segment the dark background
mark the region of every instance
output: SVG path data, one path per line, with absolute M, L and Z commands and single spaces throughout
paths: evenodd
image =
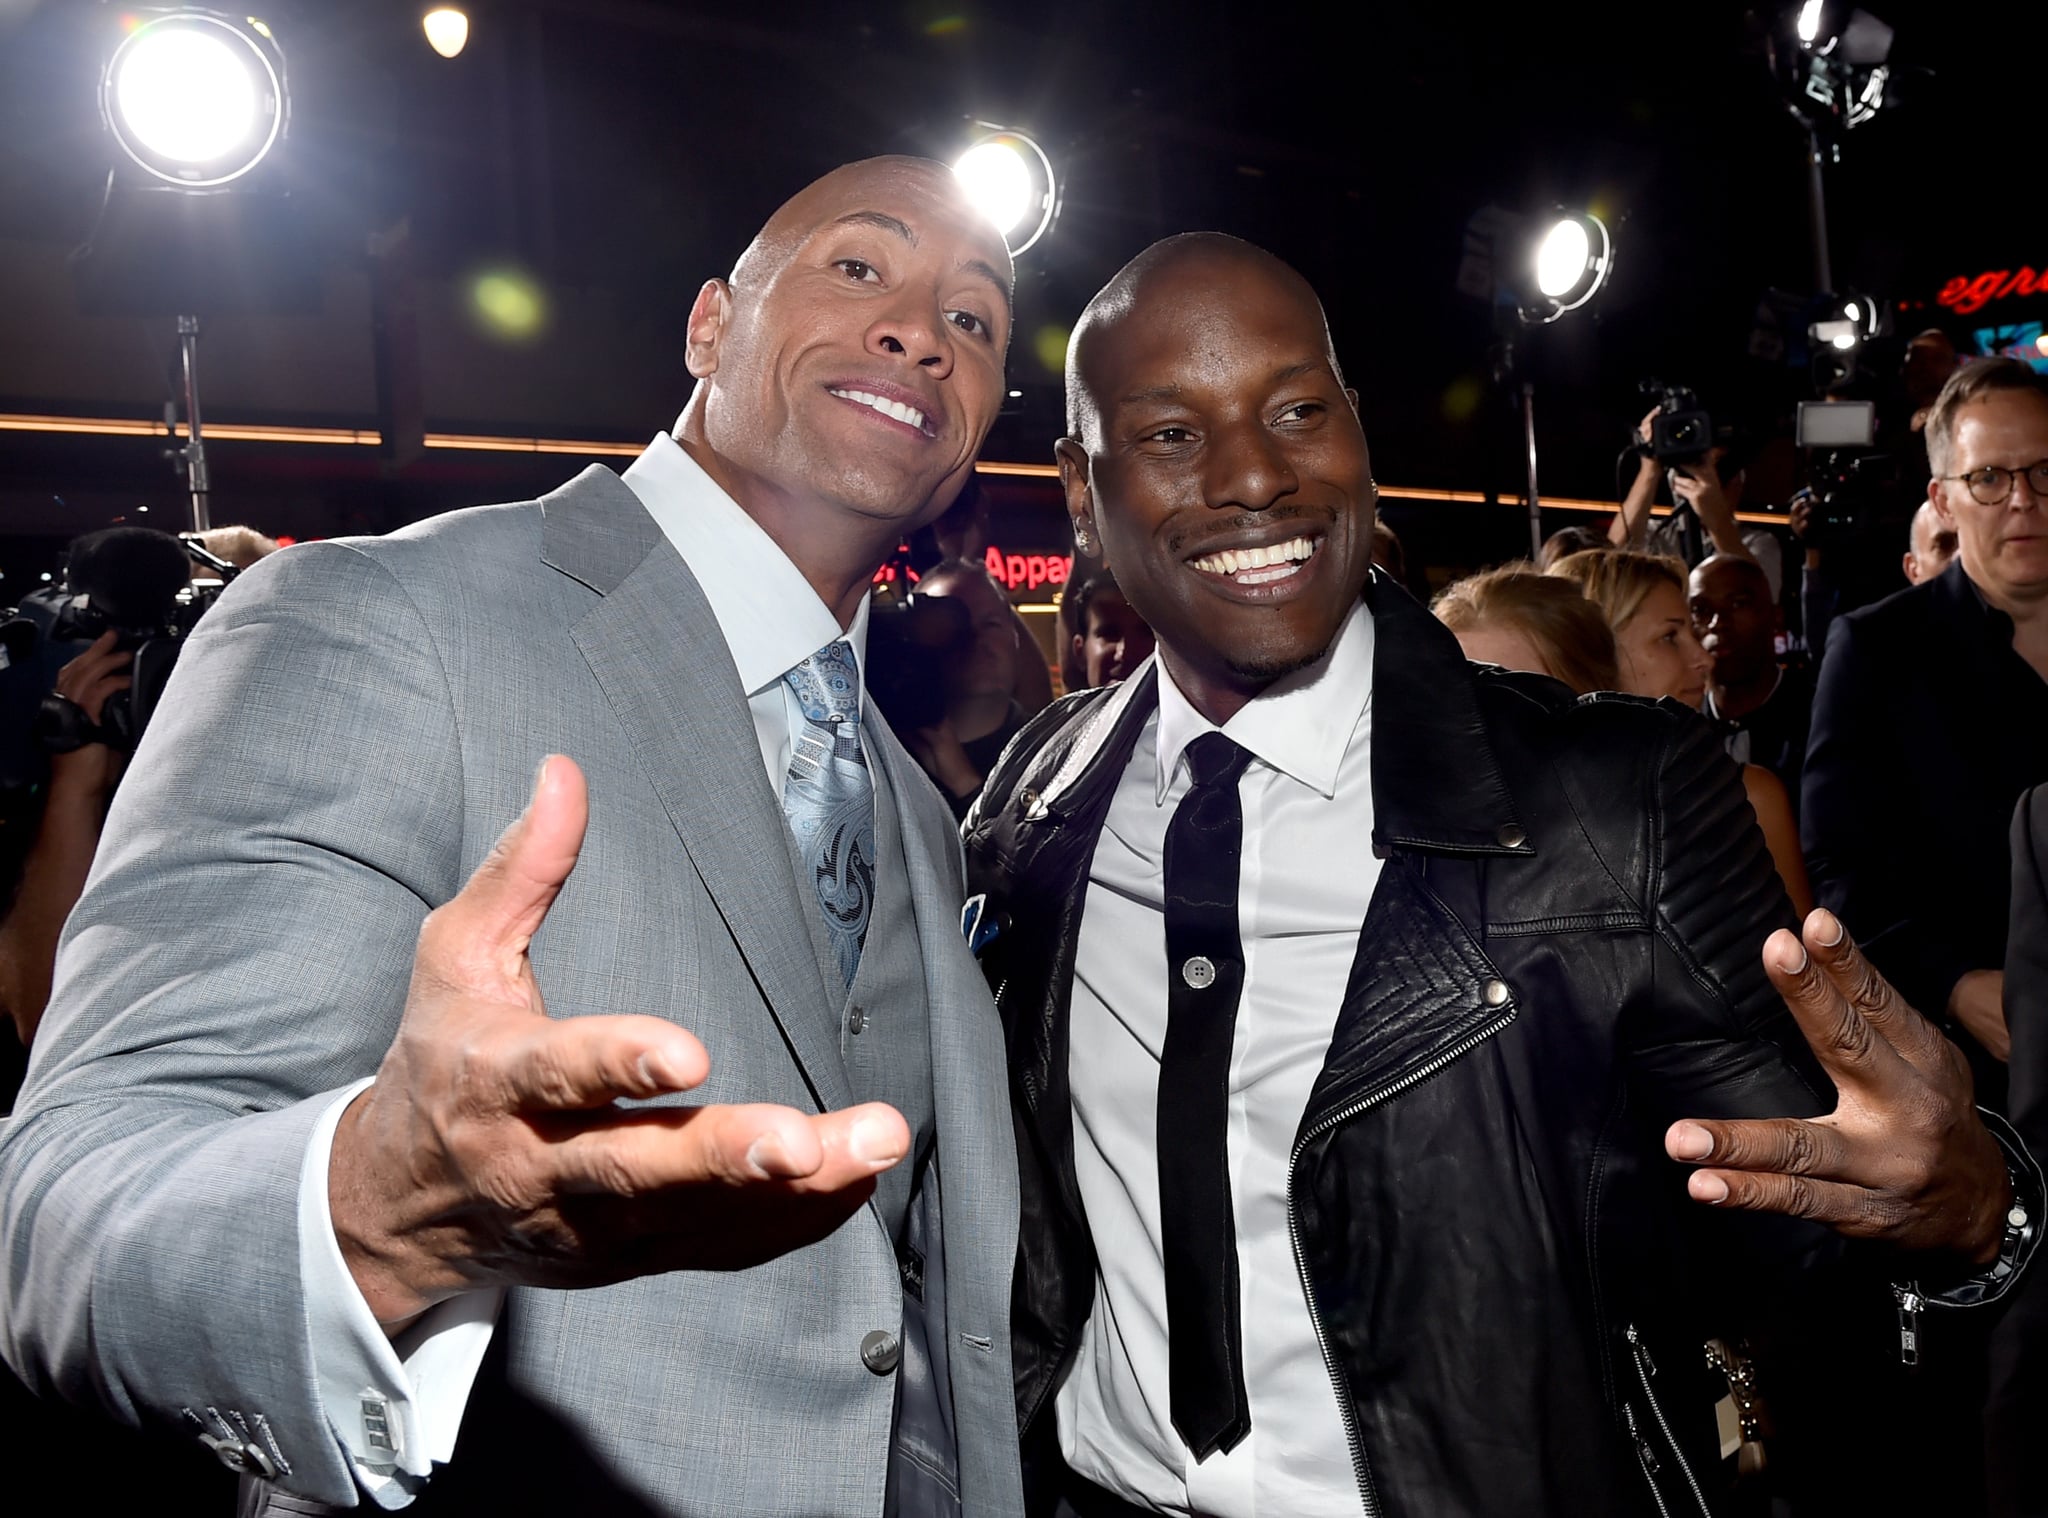
M 1479 206 L 1590 205 L 1614 226 L 1617 272 L 1599 300 L 1524 344 L 1526 370 L 1538 381 L 1545 493 L 1612 499 L 1614 460 L 1649 374 L 1692 383 L 1713 410 L 1772 424 L 1810 390 L 1806 376 L 1747 356 L 1755 309 L 1767 288 L 1813 293 L 1802 137 L 1765 68 L 1760 19 L 1735 6 L 1482 7 L 1006 4 L 721 7 L 642 0 L 503 0 L 473 5 L 470 47 L 451 63 L 427 50 L 414 5 L 375 0 L 282 0 L 263 9 L 290 62 L 290 136 L 263 178 L 272 195 L 235 233 L 239 289 L 285 313 L 318 305 L 320 270 L 363 266 L 365 235 L 408 216 L 423 291 L 496 259 L 612 318 L 552 358 L 548 386 L 488 417 L 464 391 L 507 362 L 479 340 L 424 395 L 426 428 L 639 442 L 669 422 L 688 393 L 680 342 L 690 298 L 786 194 L 832 164 L 878 152 L 957 153 L 971 117 L 1032 129 L 1066 180 L 1060 223 L 1021 263 L 1011 402 L 985 456 L 1043 462 L 1059 429 L 1059 377 L 1037 352 L 1042 329 L 1063 329 L 1113 270 L 1157 235 L 1204 226 L 1252 237 L 1297 264 L 1321 290 L 1386 483 L 1512 493 L 1520 484 L 1516 423 L 1489 378 L 1490 314 L 1454 289 L 1464 221 Z M 1873 2 L 1896 30 L 1897 105 L 1851 135 L 1828 180 L 1837 285 L 1928 306 L 1901 316 L 1908 332 L 1939 316 L 1932 296 L 1950 276 L 2048 263 L 2048 217 L 2040 206 L 2038 74 L 2048 6 Z M 86 0 L 0 0 L 0 238 L 73 249 L 93 238 L 111 148 L 97 116 L 96 77 L 122 11 Z M 436 509 L 546 488 L 581 460 L 436 454 L 395 467 L 365 451 L 221 444 L 214 449 L 215 517 L 303 535 L 388 528 Z M 179 512 L 179 484 L 148 439 L 64 440 L 0 433 L 0 600 L 62 538 L 151 503 L 164 525 Z M 110 381 L 105 395 L 32 393 L 14 356 L 0 348 L 0 411 L 150 416 L 164 399 Z M 373 409 L 344 415 L 241 403 L 208 419 L 377 426 Z M 1487 544 L 1526 541 L 1512 507 L 1458 513 Z M 169 298 L 130 276 L 134 303 Z M 146 326 L 167 357 L 169 321 Z

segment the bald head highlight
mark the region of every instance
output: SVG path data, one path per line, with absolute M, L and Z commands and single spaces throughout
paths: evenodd
M 895 188 L 921 180 L 949 197 L 966 200 L 951 167 L 936 160 L 907 155 L 885 155 L 842 165 L 810 183 L 776 209 L 734 264 L 727 281 L 738 291 L 754 288 L 774 277 L 803 243 L 837 210 L 870 186 Z M 991 263 L 991 272 L 1007 294 L 1014 292 L 1014 272 L 1006 251 L 1000 261 Z M 1000 234 L 991 222 L 988 227 L 995 247 L 1006 247 Z
M 1332 372 L 1343 382 L 1321 302 L 1312 286 L 1292 266 L 1260 246 L 1223 232 L 1195 231 L 1160 239 L 1135 256 L 1091 299 L 1076 324 L 1068 345 L 1065 374 L 1068 436 L 1089 446 L 1099 431 L 1101 409 L 1089 378 L 1089 356 L 1141 302 L 1148 287 L 1189 267 L 1240 268 L 1259 271 L 1295 293 L 1314 312 L 1324 334 L 1325 349 Z

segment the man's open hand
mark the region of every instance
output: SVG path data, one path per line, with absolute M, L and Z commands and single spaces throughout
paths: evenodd
M 2002 1153 L 1974 1110 L 1969 1069 L 1958 1048 L 1915 1012 L 1864 957 L 1831 912 L 1810 913 L 1799 937 L 1780 929 L 1763 946 L 1764 966 L 1838 1090 L 1837 1108 L 1821 1119 L 1684 1120 L 1668 1129 L 1665 1146 L 1671 1158 L 1704 1166 L 1689 1178 L 1690 1195 L 1702 1202 L 1811 1218 L 1853 1237 L 1883 1239 L 1906 1249 L 1955 1251 L 1982 1265 L 1996 1257 L 2010 1189 Z
M 337 1129 L 330 1168 L 330 1206 L 342 1254 L 378 1321 L 394 1329 L 459 1290 L 496 1285 L 591 1286 L 678 1268 L 744 1268 L 830 1234 L 872 1194 L 875 1176 L 906 1153 L 910 1134 L 900 1114 L 878 1103 L 820 1115 L 769 1105 L 619 1109 L 614 1101 L 691 1090 L 707 1077 L 710 1056 L 691 1033 L 656 1016 L 546 1017 L 527 947 L 576 862 L 588 814 L 584 779 L 575 764 L 557 755 L 544 762 L 531 802 L 458 895 L 426 918 L 400 1027 L 372 1085 L 351 1104 Z

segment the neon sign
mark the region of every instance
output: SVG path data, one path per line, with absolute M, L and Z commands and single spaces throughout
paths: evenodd
M 1072 555 L 1037 553 L 1008 553 L 992 544 L 985 552 L 984 566 L 991 578 L 1011 592 L 1063 585 L 1071 578 L 1073 563 Z M 912 586 L 922 577 L 907 566 L 892 562 L 880 566 L 875 577 L 875 584 L 893 583 L 900 578 Z
M 2048 292 L 2048 269 L 2038 274 L 2030 267 L 2023 267 L 2016 271 L 2006 270 L 1987 271 L 1972 278 L 1959 276 L 1946 282 L 1937 297 L 1938 303 L 1963 315 L 1974 313 L 1990 302 L 2012 296 Z
M 986 551 L 984 562 L 989 575 L 1010 590 L 1035 589 L 1044 585 L 1062 585 L 1070 578 L 1073 561 L 1072 555 L 1046 554 L 1006 554 L 992 544 Z

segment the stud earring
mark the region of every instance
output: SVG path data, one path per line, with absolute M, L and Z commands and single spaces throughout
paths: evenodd
M 1094 551 L 1093 541 L 1084 526 L 1076 525 L 1073 534 L 1074 543 L 1077 551 L 1084 555 L 1092 555 Z

